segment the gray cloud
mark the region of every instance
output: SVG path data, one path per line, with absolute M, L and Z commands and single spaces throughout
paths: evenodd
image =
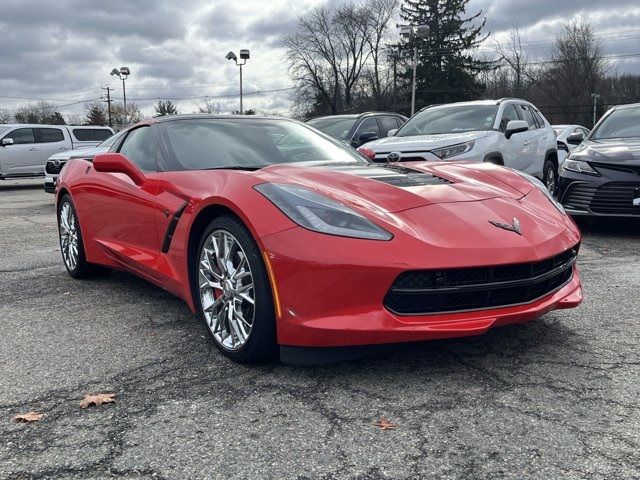
M 193 111 L 205 95 L 229 109 L 237 109 L 238 68 L 223 58 L 227 51 L 250 48 L 252 57 L 245 68 L 246 107 L 287 112 L 291 100 L 290 83 L 280 44 L 281 35 L 294 32 L 298 18 L 323 0 L 281 0 L 274 2 L 259 0 L 183 0 L 179 2 L 168 0 L 141 1 L 115 0 L 100 2 L 89 0 L 3 0 L 0 21 L 0 73 L 0 108 L 13 109 L 29 101 L 3 97 L 22 97 L 59 99 L 58 105 L 99 98 L 101 86 L 112 85 L 116 98 L 121 97 L 121 84 L 108 74 L 111 68 L 127 64 L 133 72 L 127 82 L 129 99 L 136 99 L 145 112 L 150 113 L 155 98 L 174 99 L 184 113 Z M 606 3 L 601 0 L 576 0 L 524 2 L 519 0 L 470 0 L 469 13 L 482 9 L 492 35 L 483 49 L 491 53 L 493 42 L 503 39 L 511 25 L 518 24 L 530 55 L 544 58 L 563 21 L 579 16 L 589 20 L 601 37 L 607 55 L 638 51 L 640 11 L 637 0 L 616 0 Z M 611 59 L 611 65 L 618 73 L 640 71 L 640 62 L 637 57 Z M 64 114 L 82 112 L 81 104 L 61 107 Z M 635 30 L 635 34 L 607 35 L 606 31 Z M 332 5 L 352 0 L 329 0 Z

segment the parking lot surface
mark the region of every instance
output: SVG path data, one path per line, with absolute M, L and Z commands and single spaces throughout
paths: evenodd
M 276 362 L 255 368 L 233 364 L 215 350 L 202 323 L 180 300 L 128 274 L 115 272 L 90 281 L 75 281 L 66 274 L 59 254 L 53 197 L 43 192 L 39 181 L 0 182 L 0 478 L 159 478 L 290 479 L 325 478 L 393 479 L 424 478 L 469 479 L 640 479 L 640 246 L 640 222 L 607 221 L 581 225 L 584 237 L 579 259 L 587 299 L 578 309 L 550 313 L 533 323 L 496 329 L 481 337 L 417 344 L 355 362 L 317 367 L 291 367 Z M 117 403 L 82 409 L 78 405 L 86 393 L 115 392 Z M 45 413 L 43 420 L 30 424 L 14 423 L 12 416 L 31 411 Z M 397 425 L 385 431 L 373 425 L 383 417 Z

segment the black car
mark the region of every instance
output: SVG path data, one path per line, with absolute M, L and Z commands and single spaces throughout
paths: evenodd
M 356 148 L 370 141 L 386 137 L 390 130 L 396 130 L 406 122 L 407 118 L 397 113 L 385 112 L 368 112 L 360 114 L 347 114 L 317 117 L 307 120 L 306 123 L 338 139 L 348 143 Z
M 640 103 L 611 108 L 602 118 L 587 137 L 576 149 L 572 151 L 563 164 L 560 174 L 560 188 L 559 199 L 569 214 L 574 215 L 640 217 Z

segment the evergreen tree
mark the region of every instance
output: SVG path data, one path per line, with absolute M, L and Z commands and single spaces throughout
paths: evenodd
M 176 106 L 169 100 L 165 101 L 159 100 L 155 107 L 156 116 L 174 115 L 179 113 Z
M 85 122 L 89 125 L 97 125 L 104 126 L 108 124 L 106 108 L 101 103 L 96 102 L 86 106 L 87 112 Z
M 404 78 L 412 79 L 412 61 L 415 42 L 418 42 L 418 56 L 416 96 L 416 109 L 431 104 L 470 100 L 477 98 L 485 88 L 478 80 L 479 74 L 491 68 L 492 63 L 473 58 L 472 53 L 488 36 L 481 33 L 487 19 L 481 17 L 482 11 L 470 16 L 466 16 L 466 8 L 469 0 L 405 0 L 401 8 L 401 17 L 404 23 L 412 25 L 429 25 L 431 34 L 426 38 L 418 38 L 407 41 L 402 48 L 408 67 Z

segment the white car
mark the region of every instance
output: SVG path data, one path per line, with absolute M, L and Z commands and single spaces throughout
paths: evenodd
M 580 125 L 553 125 L 552 127 L 555 131 L 557 135 L 558 165 L 561 168 L 568 154 L 576 148 L 589 135 L 590 130 Z
M 509 98 L 505 99 L 464 102 L 426 107 L 415 115 L 397 131 L 391 130 L 388 137 L 367 143 L 357 150 L 375 162 L 412 161 L 441 161 L 445 160 L 496 163 L 524 172 L 542 179 L 552 195 L 557 191 L 558 163 L 556 133 L 536 107 L 527 101 Z
M 57 178 L 67 161 L 73 158 L 79 158 L 92 159 L 95 155 L 108 152 L 115 143 L 122 137 L 124 132 L 120 132 L 111 136 L 95 147 L 86 147 L 62 152 L 55 154 L 48 158 L 45 167 L 44 191 L 48 193 L 55 193 L 55 189 Z
M 83 147 L 89 147 L 96 146 L 114 133 L 110 127 L 94 126 L 41 125 L 23 124 L 6 124 L 0 126 L 0 179 L 12 178 L 43 177 L 45 170 L 45 164 L 48 158 L 54 154 Z

